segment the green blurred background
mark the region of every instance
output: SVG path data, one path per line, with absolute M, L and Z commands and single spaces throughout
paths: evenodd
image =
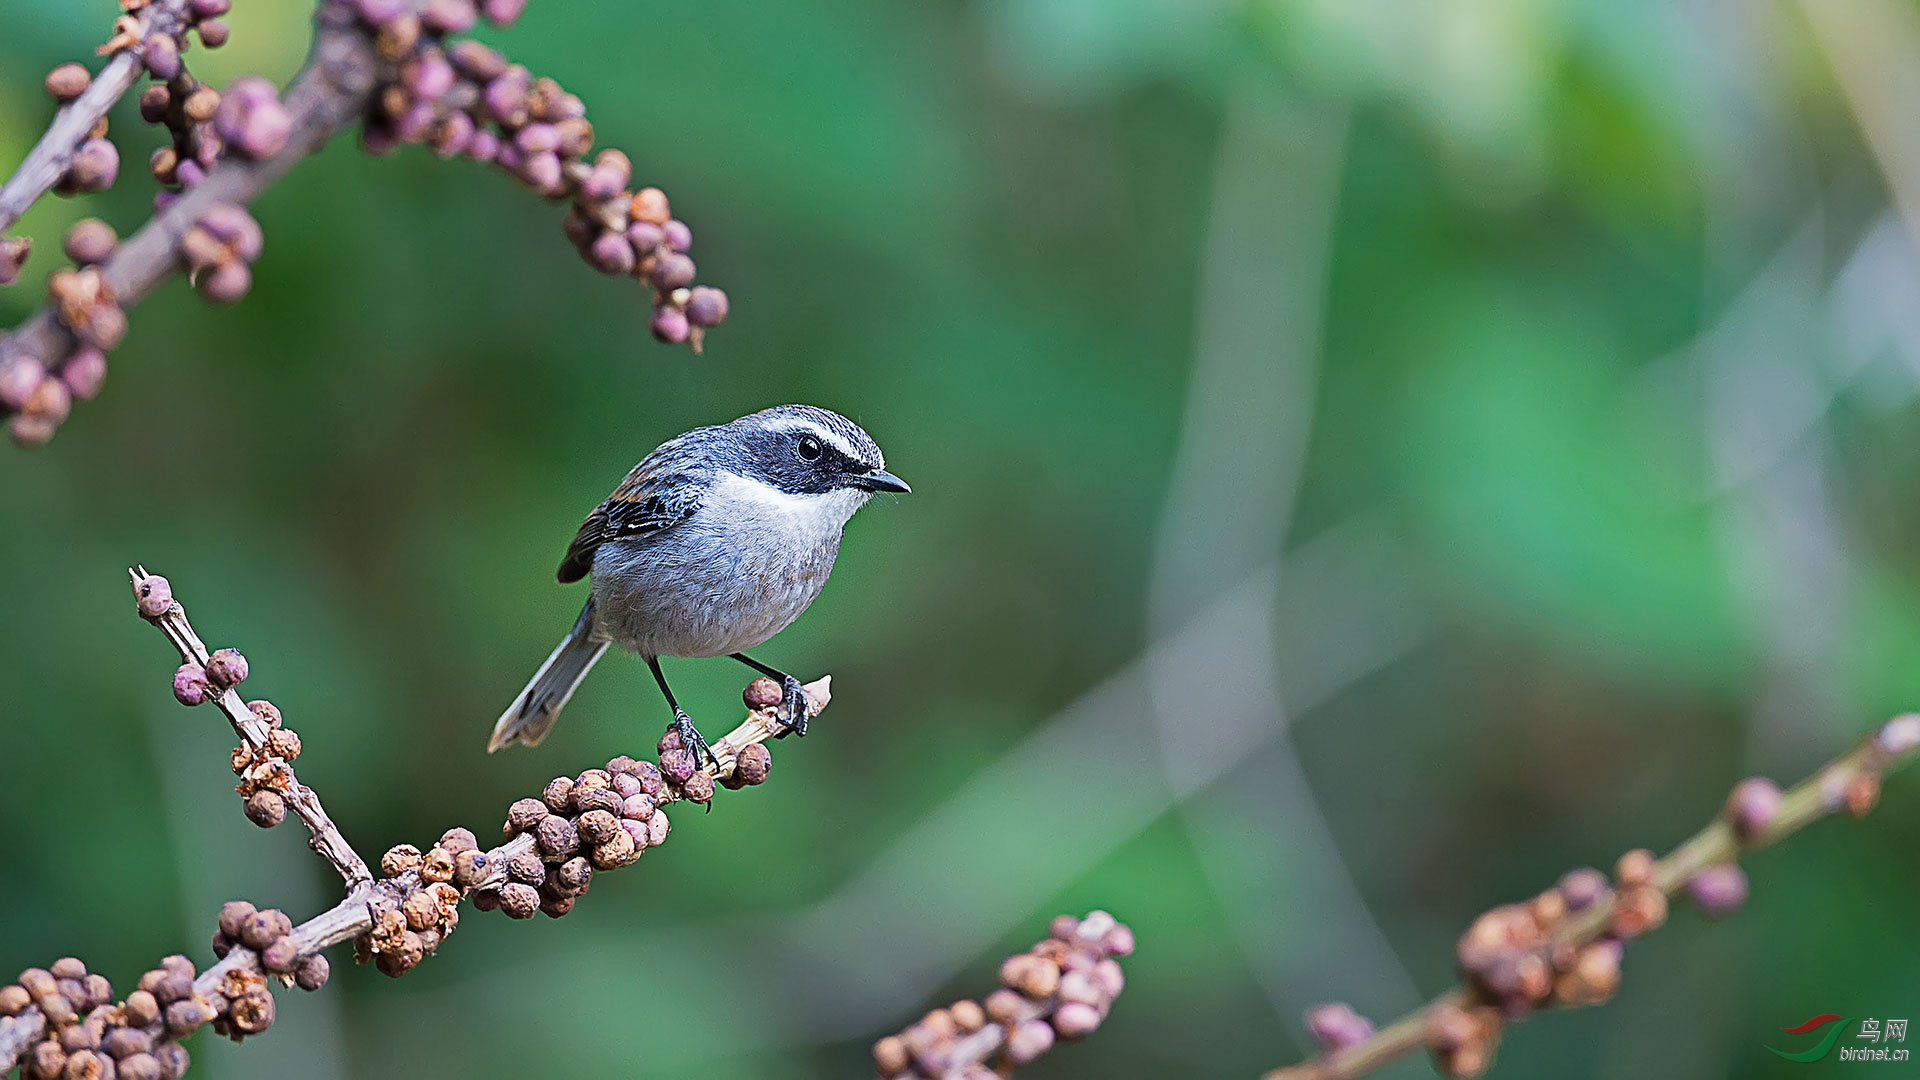
M 78 953 L 124 984 L 164 952 L 205 953 L 217 904 L 236 895 L 308 915 L 338 889 L 292 827 L 260 835 L 234 805 L 223 726 L 170 700 L 170 651 L 131 611 L 125 566 L 167 574 L 211 646 L 236 645 L 306 742 L 300 769 L 362 852 L 493 822 L 551 775 L 649 745 L 666 716 L 642 664 L 609 657 L 538 751 L 484 755 L 487 728 L 579 609 L 551 572 L 579 520 L 642 453 L 672 434 L 786 400 L 820 403 L 863 422 L 916 493 L 859 515 L 826 595 L 761 659 L 835 680 L 835 703 L 804 744 L 780 744 L 772 785 L 733 795 L 557 924 L 472 915 L 442 954 L 399 983 L 341 964 L 327 993 L 286 998 L 273 1033 L 243 1049 L 200 1038 L 199 1076 L 862 1076 L 869 1040 L 990 981 L 997 958 L 1034 940 L 1054 913 L 1111 908 L 1142 942 L 1108 1027 L 1029 1070 L 1034 1077 L 1247 1077 L 1301 1054 L 1300 1009 L 1333 997 L 1385 1019 L 1449 983 L 1452 940 L 1476 912 L 1639 844 L 1665 848 L 1705 821 L 1742 774 L 1797 779 L 1890 712 L 1920 704 L 1920 431 L 1912 421 L 1920 382 L 1920 133 L 1920 15 L 1892 0 L 1456 0 L 1017 0 L 682 4 L 538 1 L 500 44 L 586 99 L 603 143 L 624 147 L 694 229 L 702 277 L 731 291 L 735 314 L 700 357 L 651 343 L 637 290 L 582 267 L 560 235 L 559 214 L 494 172 L 412 151 L 373 161 L 342 139 L 258 202 L 268 246 L 245 304 L 210 309 L 177 283 L 138 309 L 105 388 L 44 451 L 0 453 L 0 970 Z M 1867 824 L 1827 823 L 1752 861 L 1753 902 L 1721 926 L 1686 908 L 1629 955 L 1618 1001 L 1510 1030 L 1496 1077 L 1817 1076 L 1761 1045 L 1814 1012 L 1897 1018 L 1920 1012 L 1913 925 L 1920 791 L 1901 776 Z M 18 161 L 50 113 L 40 77 L 100 41 L 115 5 L 0 0 L 0 168 Z M 32 309 L 66 223 L 90 213 L 131 229 L 153 190 L 139 167 L 155 137 L 122 109 L 123 181 L 106 196 L 40 205 L 21 226 L 43 244 L 23 284 L 0 293 L 4 324 Z M 236 0 L 230 46 L 191 58 L 210 81 L 297 70 L 312 6 L 299 0 Z M 680 697 L 715 735 L 740 715 L 735 664 L 669 662 Z

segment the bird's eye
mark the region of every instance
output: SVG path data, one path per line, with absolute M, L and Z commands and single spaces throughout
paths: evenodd
M 814 461 L 821 457 L 824 450 L 819 439 L 811 435 L 804 435 L 799 440 L 797 450 L 800 457 L 808 461 Z

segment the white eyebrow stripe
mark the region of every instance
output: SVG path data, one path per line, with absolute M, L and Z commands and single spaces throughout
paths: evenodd
M 793 418 L 776 421 L 768 425 L 768 430 L 777 431 L 793 431 L 802 430 L 815 435 L 832 445 L 848 458 L 857 461 L 861 460 L 861 455 L 845 438 L 838 433 L 813 420 L 804 418 Z

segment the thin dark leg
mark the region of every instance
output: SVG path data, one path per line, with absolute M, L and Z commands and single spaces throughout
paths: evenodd
M 808 722 L 806 697 L 800 682 L 794 677 L 750 658 L 743 653 L 735 653 L 730 656 L 768 677 L 779 681 L 782 686 L 782 697 L 783 721 L 794 734 L 803 737 L 807 734 Z
M 648 657 L 647 662 L 675 717 L 673 728 L 679 735 L 684 746 L 693 752 L 696 767 L 700 766 L 702 755 L 717 767 L 718 762 L 707 742 L 696 730 L 690 718 L 678 704 L 664 677 L 656 658 Z

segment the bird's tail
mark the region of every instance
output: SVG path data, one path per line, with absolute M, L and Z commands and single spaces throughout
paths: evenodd
M 605 650 L 608 643 L 592 639 L 593 603 L 589 600 L 573 627 L 498 720 L 488 743 L 488 753 L 515 742 L 534 747 L 545 737 L 563 707 L 587 673 Z

